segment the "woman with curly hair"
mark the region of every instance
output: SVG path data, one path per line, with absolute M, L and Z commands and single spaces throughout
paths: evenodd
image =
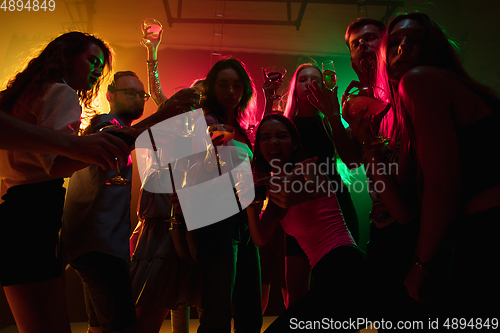
M 65 300 L 63 269 L 59 233 L 65 196 L 62 178 L 88 164 L 62 156 L 2 150 L 0 154 L 0 175 L 8 193 L 1 198 L 5 201 L 0 205 L 1 227 L 5 237 L 0 243 L 1 263 L 0 280 L 20 332 L 70 332 Z M 29 62 L 26 68 L 9 81 L 7 88 L 0 93 L 0 109 L 23 121 L 76 135 L 79 131 L 82 106 L 91 107 L 103 82 L 111 70 L 112 52 L 105 42 L 89 34 L 78 32 L 68 32 L 54 39 L 34 58 Z

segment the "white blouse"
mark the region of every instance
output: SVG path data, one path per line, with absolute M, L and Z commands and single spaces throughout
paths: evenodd
M 27 122 L 54 129 L 58 131 L 76 135 L 79 129 L 82 109 L 76 91 L 65 83 L 54 83 L 48 89 L 44 96 L 31 107 L 27 108 L 23 100 L 17 102 L 13 110 L 12 115 Z M 4 150 L 0 150 L 0 177 L 8 188 L 18 185 L 47 181 L 55 178 L 48 175 L 53 165 L 56 155 L 41 154 Z

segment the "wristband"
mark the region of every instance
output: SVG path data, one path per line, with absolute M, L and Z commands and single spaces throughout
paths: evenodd
M 373 151 L 378 150 L 384 147 L 389 144 L 390 139 L 386 137 L 382 136 L 377 136 L 367 141 L 362 143 L 362 146 L 364 150 Z
M 428 263 L 422 263 L 419 259 L 415 257 L 413 260 L 413 263 L 418 266 L 427 270 L 429 270 L 430 266 L 430 264 Z

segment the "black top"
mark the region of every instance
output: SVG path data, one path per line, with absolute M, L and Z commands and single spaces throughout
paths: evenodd
M 481 119 L 469 124 L 462 126 L 457 129 L 461 167 L 462 190 L 464 194 L 464 199 L 468 199 L 488 189 L 500 184 L 500 173 L 494 169 L 498 163 L 499 139 L 500 112 L 494 111 L 491 114 Z

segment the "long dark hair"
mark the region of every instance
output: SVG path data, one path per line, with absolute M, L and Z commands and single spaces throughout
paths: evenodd
M 105 67 L 101 76 L 91 90 L 78 90 L 77 93 L 83 106 L 91 110 L 93 101 L 97 96 L 102 83 L 107 81 L 112 69 L 112 65 L 113 53 L 110 47 L 104 41 L 90 34 L 75 31 L 66 33 L 59 36 L 47 44 L 37 56 L 31 59 L 23 70 L 10 79 L 5 90 L 0 93 L 0 109 L 7 113 L 11 113 L 16 103 L 20 98 L 25 99 L 28 106 L 39 98 L 41 98 L 50 84 L 61 82 L 63 77 L 68 74 L 69 65 L 73 58 L 85 51 L 90 44 L 96 44 L 102 50 L 104 57 L 104 63 Z
M 255 111 L 255 95 L 255 85 L 242 62 L 232 57 L 227 57 L 218 61 L 210 70 L 203 83 L 201 105 L 205 114 L 209 114 L 214 116 L 220 121 L 224 122 L 226 116 L 223 108 L 219 103 L 215 94 L 215 87 L 217 76 L 221 70 L 230 68 L 236 71 L 243 84 L 243 92 L 240 103 L 236 106 L 233 115 L 237 129 L 243 135 L 248 138 L 246 131 L 242 128 L 247 128 L 249 124 L 249 120 Z
M 271 165 L 266 161 L 260 149 L 260 137 L 261 125 L 267 121 L 273 120 L 277 120 L 287 127 L 293 142 L 297 147 L 292 153 L 289 161 L 293 166 L 307 158 L 306 152 L 301 143 L 299 133 L 292 121 L 290 120 L 281 113 L 272 113 L 263 118 L 259 124 L 256 133 L 252 164 L 252 170 L 256 172 L 263 172 L 267 174 L 271 173 L 272 169 Z
M 500 109 L 500 101 L 492 89 L 474 80 L 464 69 L 458 55 L 458 47 L 456 43 L 450 39 L 442 28 L 426 14 L 419 12 L 412 12 L 414 13 L 403 14 L 396 17 L 390 22 L 380 44 L 378 59 L 377 78 L 377 84 L 383 87 L 391 96 L 393 107 L 385 118 L 381 128 L 382 133 L 391 138 L 393 145 L 398 137 L 401 141 L 401 147 L 403 151 L 408 151 L 414 139 L 413 129 L 411 127 L 410 115 L 411 110 L 402 110 L 405 96 L 398 91 L 400 87 L 391 85 L 388 73 L 387 50 L 389 39 L 389 34 L 397 23 L 405 19 L 415 20 L 421 24 L 424 30 L 421 46 L 421 51 L 416 66 L 431 66 L 443 69 L 462 83 L 474 93 L 483 99 L 494 112 Z

